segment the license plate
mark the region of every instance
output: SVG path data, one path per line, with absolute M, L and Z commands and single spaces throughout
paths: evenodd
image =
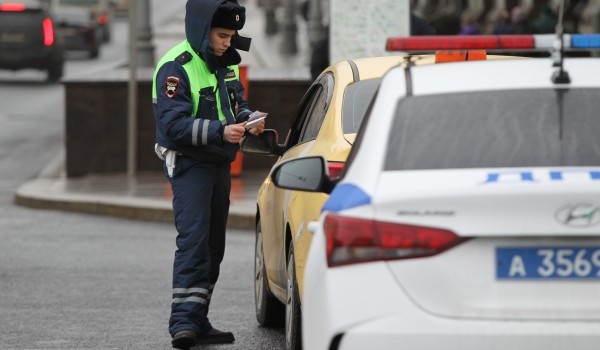
M 500 280 L 543 280 L 547 279 L 584 280 L 600 280 L 600 246 L 578 246 L 554 247 L 496 247 L 496 278 Z
M 24 35 L 20 33 L 1 33 L 0 36 L 0 42 L 7 44 L 19 44 L 24 42 L 25 40 L 25 35 Z
M 60 31 L 61 34 L 65 36 L 74 36 L 79 32 L 74 28 L 61 28 Z

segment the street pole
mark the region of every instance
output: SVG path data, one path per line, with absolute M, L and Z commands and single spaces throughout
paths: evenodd
M 290 55 L 295 55 L 298 51 L 296 36 L 297 32 L 296 11 L 296 0 L 286 0 L 284 6 L 284 20 L 283 27 L 282 40 L 280 49 L 283 54 Z
M 151 67 L 155 64 L 154 55 L 154 46 L 152 43 L 151 12 L 151 2 L 147 0 L 135 0 L 136 4 L 136 9 L 138 13 L 138 20 L 137 47 L 138 53 L 137 62 L 139 67 Z
M 127 172 L 130 177 L 134 177 L 137 173 L 137 141 L 138 137 L 137 130 L 138 125 L 137 114 L 138 110 L 137 106 L 138 96 L 138 77 L 137 72 L 139 67 L 152 67 L 154 64 L 154 46 L 152 42 L 151 15 L 151 5 L 149 1 L 145 0 L 133 0 L 129 2 L 129 63 L 130 77 L 128 89 L 129 93 L 128 103 L 127 144 Z
M 136 162 L 137 156 L 137 76 L 137 36 L 138 32 L 137 27 L 137 1 L 129 1 L 129 68 L 130 78 L 128 86 L 128 102 L 127 145 L 127 172 L 129 177 L 134 177 L 137 172 L 137 166 Z
M 276 17 L 276 6 L 277 8 L 276 0 L 264 0 L 262 5 L 265 18 L 265 34 L 269 35 L 273 35 L 277 33 L 279 29 L 278 24 Z

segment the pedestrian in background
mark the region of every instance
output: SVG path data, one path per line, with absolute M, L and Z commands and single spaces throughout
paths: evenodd
M 510 32 L 511 28 L 510 17 L 510 13 L 506 10 L 504 9 L 498 13 L 496 18 L 495 20 L 495 24 L 493 30 L 493 34 L 500 35 L 508 34 Z
M 524 6 L 519 5 L 514 7 L 511 11 L 510 26 L 507 34 L 533 34 L 533 29 L 531 25 L 528 20 L 529 12 Z
M 330 65 L 329 44 L 330 4 L 330 0 L 307 0 L 306 7 L 303 11 L 306 15 L 308 35 L 311 53 L 310 54 L 310 70 L 312 79 L 315 80 L 320 74 L 320 73 Z
M 249 129 L 244 128 L 250 115 L 247 101 L 243 99 L 244 89 L 239 78 L 240 56 L 236 49 L 249 50 L 249 39 L 241 37 L 237 32 L 243 28 L 245 21 L 245 8 L 235 0 L 188 0 L 186 5 L 185 28 L 186 39 L 166 53 L 158 62 L 153 81 L 153 107 L 156 125 L 157 155 L 165 161 L 164 170 L 172 188 L 175 225 L 178 232 L 173 267 L 173 296 L 169 328 L 174 348 L 186 349 L 197 344 L 230 343 L 234 341 L 233 333 L 214 329 L 208 318 L 209 306 L 224 254 L 226 226 L 229 209 L 229 198 L 231 185 L 230 164 L 235 159 L 241 139 L 247 134 L 259 135 L 264 129 L 264 121 Z
M 464 15 L 463 13 L 461 32 L 460 30 L 459 35 L 476 35 L 481 34 L 481 31 L 477 22 L 477 16 L 475 13 L 467 11 Z
M 551 34 L 556 32 L 556 28 L 558 21 L 558 17 L 555 11 L 551 6 L 549 1 L 545 1 L 545 2 L 541 8 L 540 12 L 537 17 L 533 20 L 532 25 L 534 33 L 539 34 Z
M 410 36 L 431 35 L 435 35 L 436 33 L 435 29 L 432 27 L 426 19 L 418 15 L 411 11 L 410 18 Z

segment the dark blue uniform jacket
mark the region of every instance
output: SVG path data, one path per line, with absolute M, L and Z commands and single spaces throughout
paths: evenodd
M 206 11 L 207 8 L 218 7 L 224 0 L 203 0 L 204 4 L 200 8 L 204 10 L 186 14 L 187 40 L 198 56 L 183 52 L 175 61 L 167 62 L 158 68 L 156 79 L 157 98 L 153 105 L 156 127 L 156 138 L 159 145 L 179 152 L 189 157 L 197 160 L 220 163 L 233 161 L 239 148 L 239 144 L 233 144 L 223 141 L 224 126 L 219 120 L 216 108 L 216 98 L 220 99 L 228 124 L 240 123 L 247 120 L 250 114 L 247 101 L 243 98 L 244 88 L 239 80 L 225 82 L 225 76 L 232 73 L 226 66 L 239 64 L 241 57 L 233 45 L 220 57 L 215 56 L 209 46 L 209 34 L 213 11 Z M 190 82 L 183 65 L 192 60 L 202 59 L 217 78 L 218 86 L 202 89 L 196 119 L 193 115 L 193 105 L 190 90 Z M 176 95 L 167 96 L 166 83 L 175 79 L 177 83 Z M 228 107 L 237 105 L 237 113 L 234 117 Z M 195 28 L 197 30 L 188 30 L 188 26 Z M 200 122 L 194 123 L 199 118 Z

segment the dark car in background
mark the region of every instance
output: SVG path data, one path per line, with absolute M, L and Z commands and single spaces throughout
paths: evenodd
M 60 38 L 56 33 L 55 21 L 44 2 L 37 0 L 20 0 L 4 1 L 0 0 L 0 69 L 18 70 L 31 69 L 46 70 L 48 74 L 48 80 L 52 82 L 59 81 L 63 74 L 64 60 L 64 47 Z
M 63 12 L 63 9 L 79 9 L 88 11 L 89 15 L 96 25 L 100 35 L 101 42 L 109 42 L 111 38 L 111 33 L 113 6 L 111 6 L 111 0 L 51 0 L 55 11 L 59 12 Z
M 56 7 L 54 10 L 57 29 L 64 43 L 67 51 L 82 51 L 87 52 L 90 58 L 98 58 L 102 41 L 101 33 L 96 22 L 87 9 L 76 7 Z

